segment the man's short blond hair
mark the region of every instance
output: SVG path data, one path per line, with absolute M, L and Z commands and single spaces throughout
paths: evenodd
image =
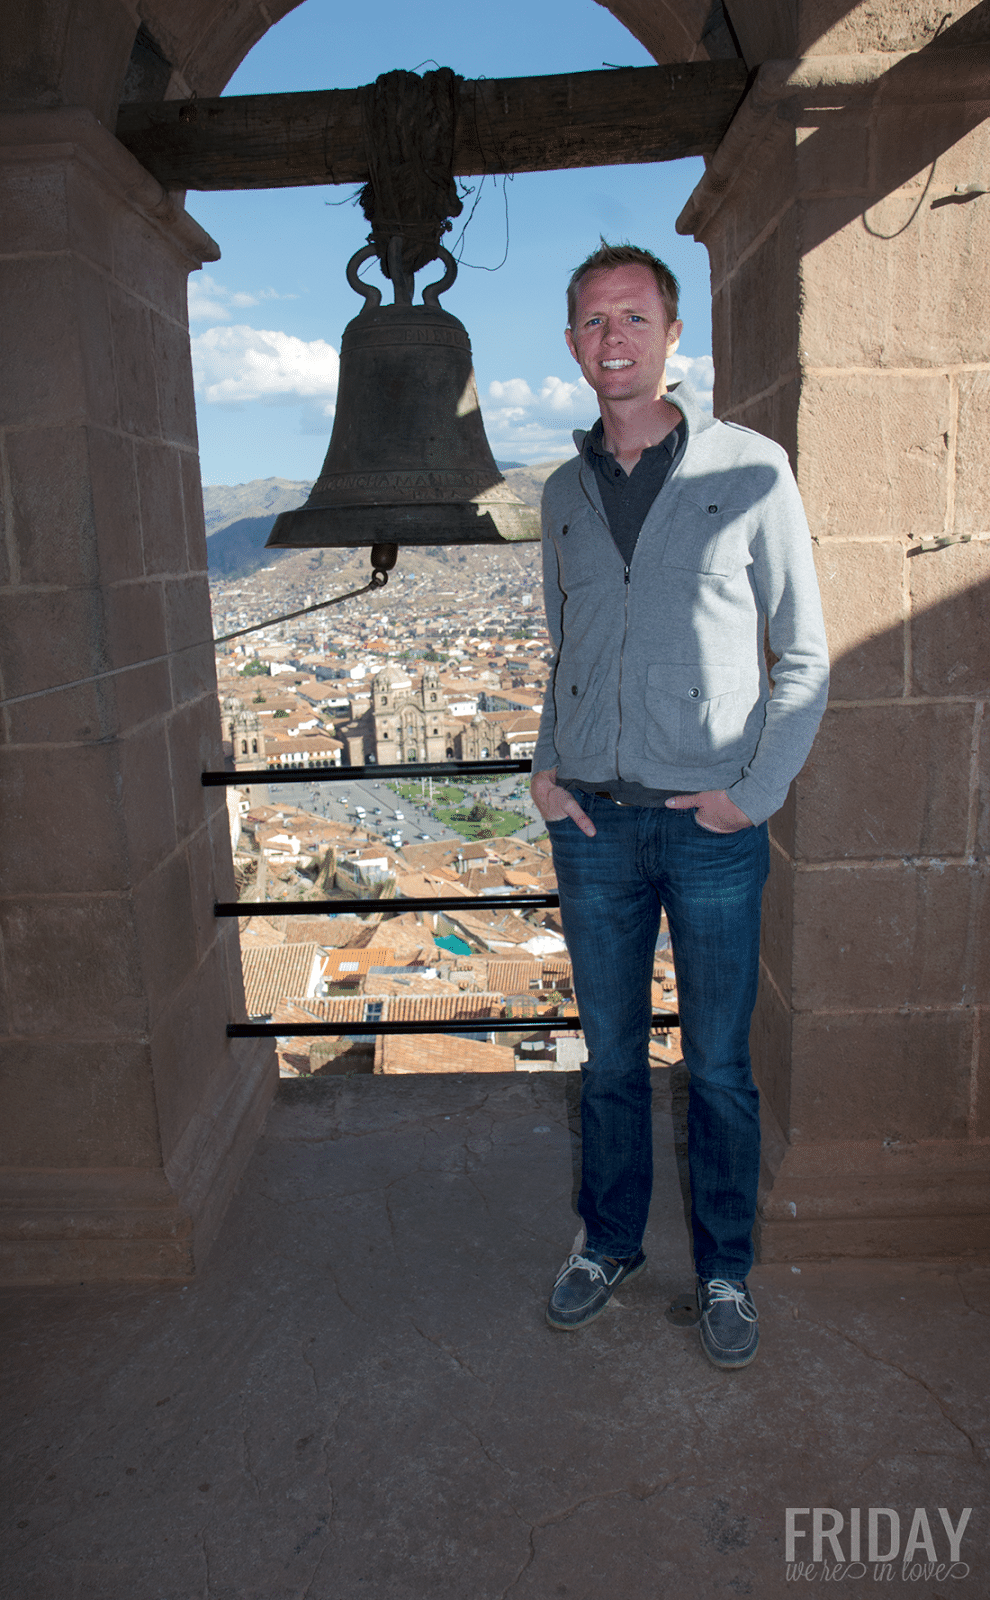
M 599 248 L 586 258 L 574 271 L 567 287 L 568 326 L 573 328 L 576 315 L 577 287 L 588 273 L 629 265 L 643 265 L 653 273 L 663 302 L 668 325 L 678 319 L 679 284 L 671 270 L 648 249 L 628 244 L 612 245 L 602 239 Z

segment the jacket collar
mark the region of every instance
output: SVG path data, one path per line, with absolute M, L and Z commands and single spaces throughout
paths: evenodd
M 701 410 L 697 398 L 687 383 L 681 380 L 666 391 L 666 397 L 673 406 L 680 411 L 686 422 L 688 442 L 695 433 L 699 433 L 714 425 L 714 417 Z M 572 435 L 578 454 L 583 453 L 584 442 L 589 430 L 575 430 Z

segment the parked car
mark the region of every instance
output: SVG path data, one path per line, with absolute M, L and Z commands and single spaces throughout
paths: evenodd
M 394 813 L 395 820 L 400 821 L 405 821 L 404 813 L 397 809 Z

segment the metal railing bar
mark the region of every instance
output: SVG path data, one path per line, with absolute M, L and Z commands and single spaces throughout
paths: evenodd
M 582 1029 L 577 1016 L 521 1018 L 493 1018 L 479 1017 L 438 1021 L 352 1021 L 345 1023 L 314 1022 L 310 1024 L 272 1023 L 229 1023 L 226 1029 L 227 1037 L 280 1037 L 427 1034 L 551 1031 L 574 1031 Z M 653 1030 L 668 1031 L 679 1026 L 679 1014 L 675 1012 L 654 1012 L 651 1019 Z
M 334 914 L 343 910 L 358 914 L 397 914 L 411 910 L 429 910 L 434 911 L 488 909 L 551 909 L 559 906 L 559 895 L 555 893 L 503 896 L 464 896 L 398 897 L 383 900 L 353 899 L 349 898 L 303 901 L 215 902 L 214 917 L 249 917 L 268 914 L 311 915 Z
M 247 769 L 238 772 L 205 771 L 200 774 L 203 787 L 240 786 L 245 784 L 338 782 L 398 778 L 410 781 L 418 777 L 465 777 L 515 773 L 529 773 L 532 768 L 531 758 L 522 758 L 495 758 L 483 761 L 449 761 L 441 763 L 414 763 L 391 765 L 371 765 L 342 767 L 330 766 L 306 768 L 275 768 Z
M 580 1017 L 523 1017 L 449 1019 L 445 1021 L 371 1021 L 292 1023 L 227 1023 L 226 1033 L 229 1038 L 266 1037 L 270 1038 L 525 1032 L 581 1030 Z M 200 778 L 203 787 L 228 787 L 269 782 L 305 784 L 399 778 L 407 781 L 420 777 L 464 777 L 531 772 L 531 758 L 498 758 L 481 761 L 457 761 L 367 766 L 251 769 L 232 772 L 203 771 Z M 551 893 L 533 895 L 404 897 L 383 900 L 340 899 L 312 901 L 214 902 L 214 917 L 248 917 L 269 912 L 281 915 L 320 915 L 348 911 L 354 914 L 397 914 L 407 910 L 550 909 L 559 907 L 559 895 Z M 679 1026 L 678 1012 L 654 1012 L 651 1018 L 651 1030 L 665 1032 Z

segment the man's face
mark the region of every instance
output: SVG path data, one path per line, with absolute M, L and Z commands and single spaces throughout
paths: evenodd
M 652 400 L 665 392 L 665 360 L 676 346 L 683 326 L 679 320 L 669 324 L 657 281 L 646 265 L 631 264 L 588 273 L 577 286 L 575 324 L 565 332 L 568 347 L 580 366 L 585 379 L 603 401 Z

